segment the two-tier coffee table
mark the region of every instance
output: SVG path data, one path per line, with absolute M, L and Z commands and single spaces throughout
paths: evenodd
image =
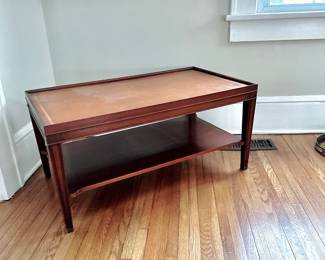
M 67 232 L 73 231 L 70 203 L 70 196 L 148 172 L 192 158 L 224 147 L 236 143 L 242 143 L 240 169 L 245 170 L 248 164 L 250 145 L 258 85 L 195 67 L 185 68 L 120 78 L 31 90 L 25 93 L 39 149 L 45 175 L 49 178 L 53 173 L 61 204 Z M 242 137 L 235 136 L 197 117 L 196 112 L 231 104 L 243 101 Z

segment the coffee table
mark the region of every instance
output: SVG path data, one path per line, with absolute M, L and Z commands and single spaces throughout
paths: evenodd
M 257 91 L 257 84 L 252 83 L 196 67 L 178 69 L 98 81 L 37 89 L 26 91 L 26 98 L 39 150 L 44 172 L 46 177 L 54 176 L 67 231 L 72 233 L 73 227 L 70 203 L 70 197 L 80 193 L 177 163 L 237 143 L 242 143 L 240 169 L 247 170 Z M 236 103 L 243 102 L 242 128 L 242 138 L 231 134 L 197 117 L 196 112 Z

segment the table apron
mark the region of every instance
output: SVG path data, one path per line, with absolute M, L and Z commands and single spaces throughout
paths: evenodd
M 45 136 L 47 145 L 62 143 L 95 135 L 100 134 L 107 132 L 119 130 L 144 124 L 168 119 L 175 117 L 189 114 L 206 110 L 228 105 L 252 99 L 256 99 L 257 91 L 252 91 L 254 92 L 250 92 L 226 98 L 199 103 L 186 106 L 173 108 L 169 109 L 141 115 L 103 123 L 94 125 L 86 125 L 82 128 L 74 129 Z

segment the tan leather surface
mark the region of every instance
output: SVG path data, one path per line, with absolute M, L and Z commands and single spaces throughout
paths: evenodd
M 188 70 L 134 79 L 131 79 L 101 84 L 90 85 L 61 89 L 40 91 L 31 94 L 31 100 L 37 112 L 45 124 L 54 124 L 66 122 L 119 112 L 141 108 L 159 104 L 186 99 L 243 87 L 245 85 L 237 82 L 225 79 L 205 73 L 193 70 Z

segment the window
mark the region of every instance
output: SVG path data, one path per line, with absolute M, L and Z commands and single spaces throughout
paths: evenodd
M 290 12 L 311 11 L 325 11 L 325 0 L 258 0 L 257 8 L 257 12 L 260 13 L 269 13 Z

